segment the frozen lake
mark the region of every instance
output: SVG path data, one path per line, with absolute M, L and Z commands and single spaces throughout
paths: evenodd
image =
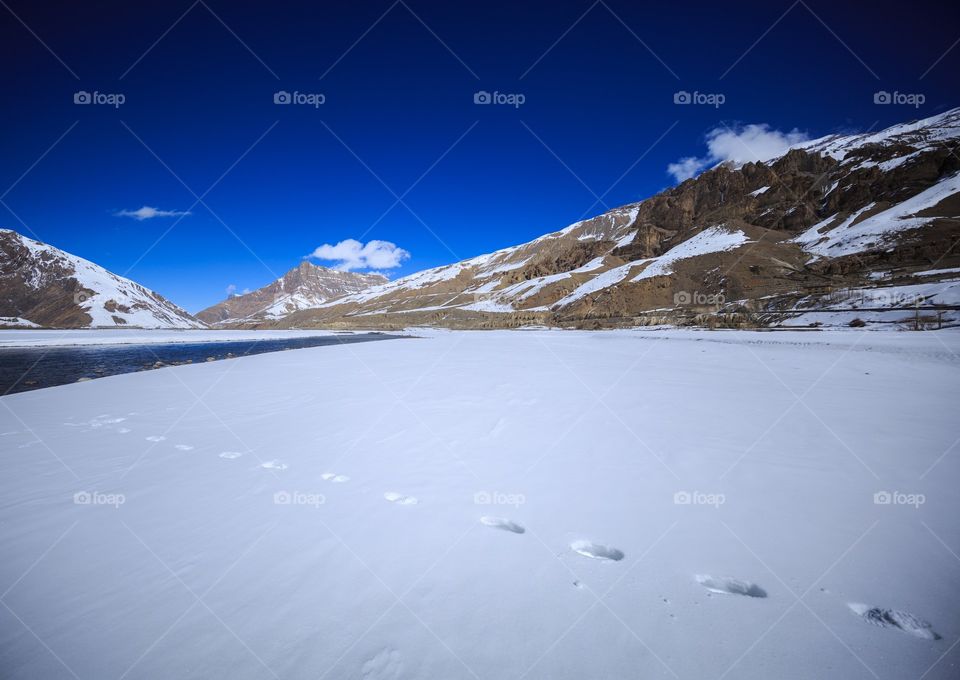
M 397 337 L 378 333 L 352 333 L 311 335 L 287 337 L 254 336 L 243 339 L 215 340 L 202 340 L 194 334 L 175 341 L 136 342 L 138 336 L 131 336 L 128 342 L 114 342 L 116 334 L 104 336 L 106 344 L 58 344 L 36 347 L 0 347 L 0 394 L 9 394 L 166 366 L 219 360 L 279 351 L 390 339 Z M 86 331 L 85 339 L 98 337 L 98 331 Z M 35 332 L 34 337 L 43 335 Z

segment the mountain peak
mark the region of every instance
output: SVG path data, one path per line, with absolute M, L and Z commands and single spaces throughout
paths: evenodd
M 64 328 L 87 327 L 200 328 L 203 324 L 183 310 L 156 293 L 130 280 L 112 273 L 94 263 L 8 229 L 0 229 L 0 278 L 4 282 L 0 301 L 0 317 L 15 317 L 43 326 Z
M 313 308 L 337 298 L 362 291 L 372 286 L 388 282 L 387 278 L 379 274 L 364 274 L 336 270 L 316 264 L 304 259 L 298 265 L 270 284 L 247 294 L 235 295 L 198 313 L 196 317 L 209 324 L 251 323 L 277 319 L 297 311 Z

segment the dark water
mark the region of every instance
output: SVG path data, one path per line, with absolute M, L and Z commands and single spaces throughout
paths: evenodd
M 367 333 L 276 339 L 260 339 L 237 341 L 125 345 L 75 346 L 26 348 L 0 348 L 0 395 L 21 392 L 107 376 L 189 363 L 202 363 L 211 359 L 218 360 L 284 350 L 392 339 L 400 337 L 377 333 Z

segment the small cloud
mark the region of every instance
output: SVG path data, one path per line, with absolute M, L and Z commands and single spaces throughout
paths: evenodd
M 707 160 L 694 157 L 685 157 L 674 163 L 668 165 L 667 172 L 675 178 L 678 182 L 682 182 L 695 176 L 707 165 Z
M 344 271 L 349 271 L 357 269 L 374 269 L 379 270 L 399 267 L 404 261 L 410 257 L 410 253 L 393 243 L 379 240 L 372 240 L 364 244 L 354 239 L 346 239 L 334 245 L 326 244 L 319 246 L 307 257 L 320 260 L 335 261 L 333 268 Z
M 190 211 L 162 210 L 148 206 L 144 206 L 136 210 L 121 210 L 113 214 L 119 217 L 131 217 L 139 221 L 160 217 L 180 217 L 192 215 Z
M 707 133 L 706 138 L 708 153 L 703 157 L 686 157 L 668 165 L 667 172 L 679 182 L 695 176 L 707 167 L 730 161 L 738 166 L 750 162 L 760 162 L 769 160 L 785 153 L 792 146 L 808 140 L 808 135 L 796 129 L 786 132 L 772 129 L 766 124 L 751 124 L 733 128 L 722 126 L 714 129 Z
M 237 286 L 234 284 L 229 284 L 226 288 L 226 292 L 228 296 L 231 296 L 235 294 L 237 290 Z

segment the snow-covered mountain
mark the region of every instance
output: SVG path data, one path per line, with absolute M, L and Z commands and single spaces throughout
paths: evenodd
M 527 243 L 402 278 L 295 313 L 274 325 L 402 326 L 423 323 L 459 327 L 507 327 L 535 323 L 581 326 L 703 322 L 707 311 L 711 322 L 753 325 L 787 322 L 808 310 L 835 309 L 838 291 L 851 317 L 895 322 L 918 299 L 924 304 L 960 305 L 960 250 L 952 247 L 960 235 L 960 108 L 940 115 L 867 134 L 833 135 L 793 146 L 787 153 L 765 162 L 718 166 L 640 203 L 618 208 Z M 873 302 L 862 316 L 850 300 L 869 297 Z M 883 288 L 887 296 L 861 292 Z
M 255 291 L 240 295 L 233 295 L 224 301 L 199 312 L 196 317 L 209 324 L 222 324 L 244 323 L 281 318 L 297 311 L 316 307 L 332 299 L 364 290 L 387 281 L 387 277 L 377 274 L 361 274 L 334 270 L 305 261 L 272 283 Z
M 204 328 L 204 324 L 158 294 L 130 280 L 112 273 L 89 261 L 7 229 L 0 230 L 0 326 L 76 328 L 83 327 L 193 328 Z

